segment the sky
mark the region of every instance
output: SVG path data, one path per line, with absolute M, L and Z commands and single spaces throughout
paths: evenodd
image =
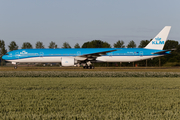
M 86 42 L 94 40 L 100 40 L 105 41 L 111 44 L 111 46 L 119 40 L 123 40 L 126 46 L 133 39 L 138 46 L 141 40 L 149 40 L 155 37 L 161 30 L 165 26 L 172 26 L 168 39 L 173 40 L 180 41 L 180 34 L 179 36 L 180 28 L 180 6 L 179 8 L 180 2 L 179 0 L 0 0 L 0 40 L 4 40 L 6 45 L 6 50 L 11 41 L 15 41 L 20 49 L 24 42 L 30 42 L 34 48 L 37 41 L 43 42 L 43 43 L 47 49 L 50 42 L 53 41 L 61 48 L 64 42 L 68 42 L 73 48 L 77 42 L 81 46 Z

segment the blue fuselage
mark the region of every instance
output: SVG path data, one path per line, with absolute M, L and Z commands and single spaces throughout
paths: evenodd
M 75 57 L 83 55 L 97 53 L 105 51 L 115 50 L 115 51 L 107 53 L 107 54 L 100 56 L 101 57 L 109 56 L 114 57 L 112 56 L 121 57 L 139 56 L 143 57 L 148 56 L 148 58 L 166 55 L 167 54 L 169 54 L 169 51 L 162 54 L 153 54 L 162 51 L 164 50 L 145 49 L 143 48 L 78 48 L 78 49 L 73 48 L 71 49 L 24 49 L 16 50 L 9 52 L 1 58 L 8 61 L 24 59 L 30 58 L 43 57 L 43 58 L 50 57 Z M 129 59 L 126 61 L 129 62 Z M 119 60 L 120 62 L 122 61 L 120 60 Z M 140 60 L 142 60 L 141 58 Z M 135 61 L 137 61 L 136 59 Z M 123 62 L 125 62 L 124 60 Z

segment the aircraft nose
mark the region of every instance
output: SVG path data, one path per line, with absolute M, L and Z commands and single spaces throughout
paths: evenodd
M 6 56 L 8 55 L 4 55 L 3 54 L 2 59 L 6 60 Z

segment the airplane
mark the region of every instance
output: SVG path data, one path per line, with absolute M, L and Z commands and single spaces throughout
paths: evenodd
M 162 56 L 169 54 L 170 54 L 171 50 L 163 50 L 166 40 L 171 28 L 171 26 L 165 26 L 154 38 L 146 47 L 142 48 L 76 48 L 64 49 L 60 48 L 54 49 L 22 49 L 11 51 L 5 54 L 2 58 L 3 59 L 10 62 L 15 65 L 14 68 L 17 69 L 17 64 L 20 63 L 61 63 L 61 66 L 77 66 L 81 64 L 83 64 L 83 68 L 88 69 L 93 69 L 94 67 L 91 63 L 98 62 L 132 62 L 144 60 Z

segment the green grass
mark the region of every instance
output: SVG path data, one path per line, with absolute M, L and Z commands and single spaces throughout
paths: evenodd
M 49 78 L 56 77 L 162 77 L 180 77 L 180 72 L 123 72 L 117 71 L 119 72 L 114 72 L 108 71 L 110 72 L 104 71 L 71 71 L 27 71 L 4 71 L 0 72 L 0 77 L 51 77 Z
M 17 120 L 22 119 L 41 119 L 45 120 L 54 119 L 101 119 L 138 119 L 180 119 L 180 78 L 137 78 L 133 77 L 115 78 L 98 78 L 94 77 L 84 78 L 44 78 L 40 77 L 36 78 L 26 77 L 27 78 L 19 77 L 14 78 L 12 77 L 3 78 L 3 76 L 0 80 L 0 119 L 13 119 Z

